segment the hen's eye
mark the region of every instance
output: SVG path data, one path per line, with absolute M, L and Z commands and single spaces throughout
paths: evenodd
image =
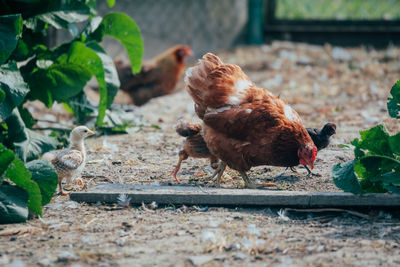
M 85 133 L 87 133 L 87 130 L 84 130 Z

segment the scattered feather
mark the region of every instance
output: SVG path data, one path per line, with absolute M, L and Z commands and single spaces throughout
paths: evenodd
M 131 199 L 131 197 L 129 197 L 125 194 L 120 194 L 117 199 L 118 201 L 118 205 L 122 206 L 129 207 Z
M 288 221 L 291 219 L 286 215 L 286 211 L 284 209 L 280 209 L 277 213 L 280 219 L 284 221 Z

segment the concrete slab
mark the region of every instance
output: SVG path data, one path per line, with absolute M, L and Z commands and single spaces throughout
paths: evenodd
M 337 192 L 311 192 L 289 191 L 278 191 L 254 189 L 235 189 L 213 188 L 206 188 L 198 186 L 140 185 L 112 184 L 103 184 L 85 192 L 71 192 L 70 199 L 79 202 L 95 203 L 99 201 L 105 203 L 116 203 L 119 195 L 124 194 L 128 195 L 131 199 L 131 205 L 146 203 L 150 203 L 154 201 L 162 205 L 174 204 L 175 205 L 198 205 L 221 206 L 238 206 L 293 207 L 310 208 L 333 207 L 400 207 L 400 195 L 396 194 L 367 194 L 360 196 L 349 193 Z

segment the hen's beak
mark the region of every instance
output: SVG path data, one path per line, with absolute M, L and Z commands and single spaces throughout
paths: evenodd
M 90 130 L 86 133 L 89 135 L 92 135 L 96 133 Z

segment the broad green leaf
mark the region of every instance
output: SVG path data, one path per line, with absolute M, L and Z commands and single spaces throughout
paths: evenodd
M 18 186 L 28 192 L 28 208 L 33 212 L 39 215 L 42 215 L 42 199 L 39 187 L 37 183 L 31 179 L 31 174 L 24 164 L 19 158 L 15 158 L 8 168 L 5 176 L 8 178 Z
M 0 67 L 0 89 L 4 91 L 6 95 L 5 100 L 0 103 L 0 121 L 4 120 L 10 115 L 14 108 L 20 105 L 23 101 L 26 95 L 29 91 L 28 86 L 24 81 L 18 68 L 15 62 L 9 62 Z
M 90 103 L 86 97 L 85 93 L 81 92 L 80 94 L 69 99 L 67 103 L 63 103 L 64 108 L 70 113 L 74 115 L 76 119 L 79 123 L 85 124 L 88 118 L 91 114 L 94 114 L 97 109 L 97 108 Z
M 58 142 L 54 138 L 45 136 L 26 128 L 24 123 L 21 118 L 17 109 L 16 109 L 11 116 L 8 117 L 6 121 L 10 133 L 14 133 L 10 137 L 10 141 L 14 143 L 14 147 L 15 153 L 19 158 L 25 162 L 30 161 L 36 159 L 44 153 L 57 148 Z
M 21 105 L 18 108 L 18 110 L 22 119 L 24 123 L 27 128 L 32 128 L 36 122 L 32 115 L 29 111 L 27 111 L 29 110 Z
M 115 4 L 116 0 L 107 0 L 107 3 L 110 8 L 112 8 Z
M 390 156 L 392 155 L 391 150 L 389 146 L 389 134 L 386 128 L 383 124 L 380 124 L 368 130 L 361 131 L 360 134 L 361 138 L 361 142 L 359 142 L 358 147 L 362 149 L 367 150 L 371 153 L 374 154 L 386 155 Z
M 67 58 L 67 62 L 75 64 L 86 67 L 96 78 L 99 85 L 100 96 L 100 100 L 98 114 L 98 125 L 102 125 L 101 124 L 104 118 L 107 107 L 107 85 L 105 79 L 105 74 L 102 61 L 99 55 L 95 51 L 88 47 L 86 47 L 84 43 L 76 41 L 71 46 Z
M 69 25 L 73 23 L 83 22 L 88 19 L 91 12 L 91 8 L 83 1 L 54 1 L 47 9 L 43 11 L 36 15 L 26 19 L 24 23 L 27 28 L 36 31 L 41 31 L 43 28 L 43 23 L 46 24 L 46 23 L 58 29 L 64 28 L 68 29 Z
M 101 46 L 94 42 L 91 42 L 86 44 L 87 46 L 97 53 L 97 54 L 100 58 L 102 62 L 104 70 L 104 76 L 106 84 L 107 90 L 107 108 L 109 108 L 113 102 L 114 98 L 117 93 L 120 86 L 120 83 L 117 71 L 113 61 L 111 57 L 106 54 L 106 53 Z
M 18 40 L 21 35 L 22 31 L 23 22 L 22 18 L 20 14 L 14 14 L 12 15 L 0 16 L 0 64 L 3 64 L 10 56 L 13 51 L 17 46 Z
M 130 61 L 133 74 L 140 72 L 141 67 L 142 63 L 143 47 L 143 41 L 141 35 L 140 30 L 136 23 L 127 15 L 122 13 L 110 13 L 104 16 L 102 21 L 95 31 L 90 35 L 90 39 L 95 39 L 100 42 L 104 35 L 110 36 L 121 42 L 127 51 Z
M 388 98 L 387 106 L 389 115 L 393 118 L 395 118 L 399 119 L 400 117 L 400 80 L 395 83 L 390 92 L 392 96 L 391 98 Z
M 19 223 L 26 221 L 29 213 L 27 207 L 28 196 L 27 192 L 20 188 L 16 186 L 8 185 L 5 184 L 1 185 L 0 183 L 0 224 Z
M 340 163 L 336 165 L 332 168 L 331 175 L 336 186 L 346 192 L 350 192 L 354 194 L 361 194 L 364 192 L 363 191 L 354 172 L 354 161 L 350 161 L 342 165 Z
M 51 107 L 54 100 L 61 102 L 66 101 L 71 97 L 78 95 L 83 89 L 83 88 L 90 79 L 92 75 L 90 71 L 86 67 L 71 63 L 66 63 L 56 64 L 56 63 L 45 69 L 36 68 L 33 73 L 29 76 L 28 81 L 31 90 L 30 94 L 35 98 L 45 103 L 47 107 Z
M 398 134 L 389 137 L 389 145 L 391 149 L 391 151 L 395 154 L 400 155 L 400 133 L 396 133 Z
M 36 160 L 27 163 L 26 166 L 32 175 L 32 179 L 38 184 L 41 192 L 42 200 L 42 206 L 48 204 L 51 200 L 52 196 L 53 196 L 58 184 L 58 176 L 53 166 L 49 161 L 45 160 Z
M 6 96 L 5 92 L 4 91 L 0 89 L 0 104 L 3 102 Z
M 9 165 L 14 159 L 15 157 L 13 152 L 5 147 L 3 144 L 0 144 L 0 185 L 2 182 L 2 177 L 4 173 L 7 169 Z
M 373 182 L 381 182 L 384 184 L 400 185 L 400 173 L 396 172 L 389 172 L 375 177 L 370 180 Z

